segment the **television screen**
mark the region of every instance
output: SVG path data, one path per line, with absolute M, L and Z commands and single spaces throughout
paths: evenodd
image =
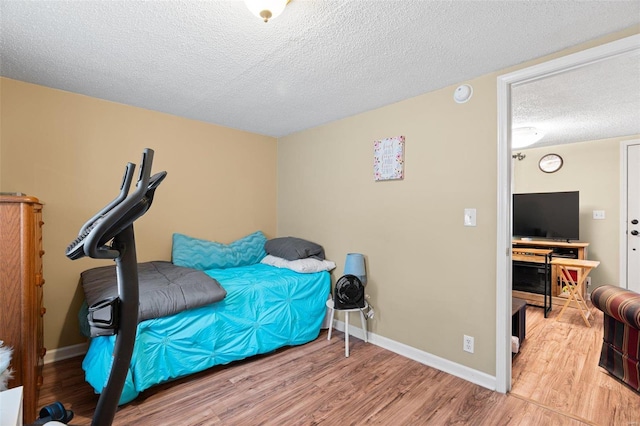
M 520 237 L 530 237 L 561 240 L 579 240 L 579 191 L 573 191 L 569 192 L 531 193 L 513 194 L 513 235 Z

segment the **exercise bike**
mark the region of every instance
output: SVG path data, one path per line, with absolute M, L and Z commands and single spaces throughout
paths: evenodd
M 98 303 L 89 307 L 89 326 L 101 335 L 115 334 L 116 338 L 111 369 L 108 380 L 100 395 L 92 421 L 92 426 L 109 426 L 113 422 L 133 352 L 138 322 L 139 296 L 137 262 L 133 223 L 148 211 L 152 203 L 156 189 L 168 174 L 164 171 L 150 176 L 154 153 L 153 149 L 144 149 L 135 191 L 129 195 L 129 188 L 134 177 L 135 164 L 127 163 L 118 196 L 81 226 L 78 236 L 66 249 L 66 256 L 73 261 L 86 256 L 98 259 L 111 259 L 115 260 L 118 289 L 118 296 Z M 73 413 L 58 402 L 42 408 L 39 419 L 32 425 L 64 425 L 73 418 Z

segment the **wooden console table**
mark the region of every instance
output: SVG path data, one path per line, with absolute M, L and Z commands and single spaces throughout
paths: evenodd
M 564 258 L 571 259 L 586 260 L 589 243 L 585 242 L 574 242 L 543 240 L 534 240 L 528 241 L 515 238 L 512 242 L 512 248 L 517 249 L 530 248 L 552 250 L 552 259 Z M 569 295 L 567 292 L 562 293 L 562 286 L 560 282 L 560 271 L 558 266 L 551 263 L 550 267 L 551 305 L 562 306 L 564 305 Z M 544 306 L 544 295 L 530 292 L 513 290 L 513 297 L 524 299 L 530 304 L 540 306 Z M 576 281 L 580 280 L 583 273 L 582 268 L 566 267 L 573 274 Z M 586 297 L 586 285 L 579 290 L 582 291 L 581 296 Z

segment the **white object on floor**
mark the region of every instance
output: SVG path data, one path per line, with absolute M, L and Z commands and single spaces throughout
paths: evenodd
M 5 426 L 22 426 L 23 424 L 22 420 L 23 416 L 23 387 L 19 386 L 5 391 L 0 392 L 0 425 Z
M 10 347 L 4 346 L 4 342 L 0 339 L 0 391 L 4 391 L 8 389 L 8 382 L 12 377 L 13 372 L 10 367 L 12 352 L 12 348 Z
M 367 331 L 366 320 L 363 311 L 368 309 L 368 304 L 365 300 L 365 305 L 363 308 L 343 309 L 338 309 L 334 308 L 334 299 L 328 299 L 326 303 L 327 308 L 329 308 L 330 312 L 331 321 L 328 334 L 328 340 L 330 340 L 333 327 L 333 322 L 334 316 L 336 311 L 345 312 L 345 357 L 349 357 L 349 312 L 359 312 L 361 320 L 362 328 L 364 336 L 364 343 L 368 342 L 367 335 Z
M 519 352 L 520 344 L 519 338 L 516 336 L 512 336 L 511 341 L 511 352 L 515 354 Z

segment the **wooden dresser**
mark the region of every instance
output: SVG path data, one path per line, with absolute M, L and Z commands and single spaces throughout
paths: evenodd
M 42 258 L 44 254 L 42 247 L 42 205 L 37 198 L 28 196 L 0 195 L 0 340 L 14 349 L 11 365 L 14 371 L 14 377 L 9 383 L 9 387 L 24 386 L 24 423 L 32 423 L 37 417 L 38 392 L 43 380 L 42 375 L 43 358 L 46 351 L 43 342 L 43 317 L 46 310 L 42 305 L 43 297 L 42 287 L 45 281 L 43 277 Z

